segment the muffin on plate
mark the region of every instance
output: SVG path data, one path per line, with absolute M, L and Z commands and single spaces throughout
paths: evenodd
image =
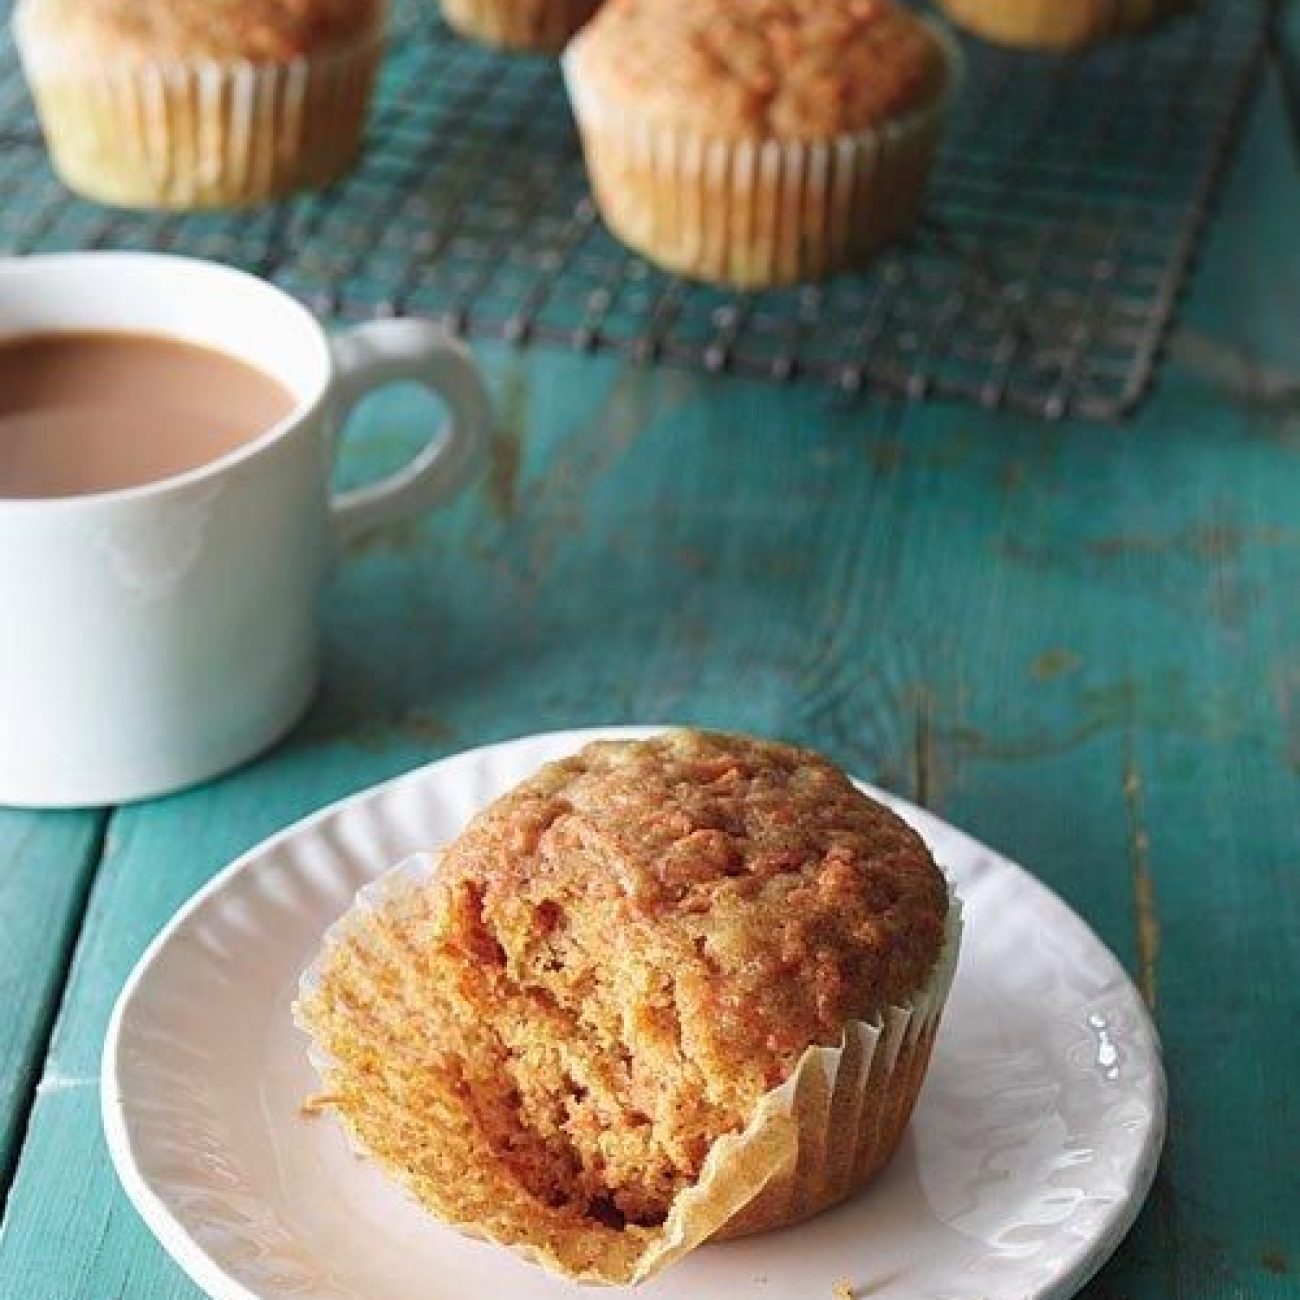
M 610 1283 L 640 1282 L 710 1237 L 742 1235 L 801 1220 L 848 1196 L 884 1167 L 904 1130 L 920 1088 L 956 959 L 960 913 L 923 842 L 900 818 L 859 792 L 839 770 L 808 750 L 742 737 L 679 730 L 640 742 L 600 742 L 542 770 L 483 811 L 441 856 L 421 855 L 380 879 L 332 930 L 301 988 L 296 1012 L 324 1088 L 314 1105 L 336 1112 L 356 1143 L 433 1213 L 461 1230 L 494 1240 L 572 1278 Z
M 174 209 L 246 206 L 333 181 L 351 165 L 359 149 L 385 32 L 386 0 L 20 0 L 14 20 L 15 35 L 54 167 L 69 187 L 88 198 L 123 207 Z
M 599 7 L 601 0 L 441 0 L 441 6 L 447 22 L 461 34 L 487 44 L 508 49 L 558 52 Z
M 1146 28 L 1160 19 L 1189 8 L 1193 0 L 939 0 L 953 21 L 991 42 L 1017 47 L 1056 50 L 1076 49 Z
M 610 0 L 564 52 L 564 69 L 597 205 L 614 235 L 667 270 L 708 281 L 750 288 L 810 280 L 862 263 L 876 250 L 910 231 L 919 214 L 946 107 L 959 77 L 959 54 L 949 37 L 891 0 Z

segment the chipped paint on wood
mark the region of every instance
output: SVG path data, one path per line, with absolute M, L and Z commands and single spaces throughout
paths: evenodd
M 1030 671 L 1033 678 L 1040 682 L 1050 682 L 1076 673 L 1080 668 L 1082 661 L 1079 655 L 1068 649 L 1060 647 L 1052 647 L 1035 656 L 1030 665 Z
M 529 420 L 530 394 L 526 362 L 517 358 L 507 369 L 502 378 L 497 405 L 498 414 L 497 425 L 490 443 L 486 488 L 489 505 L 498 520 L 509 520 L 516 510 L 525 434 Z

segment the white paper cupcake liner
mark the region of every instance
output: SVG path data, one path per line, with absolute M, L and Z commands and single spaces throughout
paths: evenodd
M 82 52 L 72 54 L 44 33 L 30 31 L 21 6 L 14 21 L 15 38 L 55 170 L 72 190 L 97 201 L 123 207 L 174 209 L 247 206 L 333 181 L 350 167 L 359 151 L 376 71 L 384 45 L 383 21 L 363 39 L 321 55 L 275 64 L 90 59 Z
M 839 1047 L 809 1047 L 790 1078 L 762 1100 L 769 1117 L 782 1116 L 793 1119 L 797 1156 L 786 1175 L 772 1180 L 717 1237 L 740 1236 L 803 1220 L 846 1198 L 884 1167 L 897 1147 L 919 1093 L 958 960 L 962 925 L 960 901 L 951 897 L 943 949 L 926 988 L 906 1006 L 889 1007 L 876 1022 L 850 1021 Z
M 866 1183 L 890 1158 L 906 1126 L 918 1094 L 957 963 L 962 925 L 960 903 L 954 896 L 950 905 L 943 949 L 925 989 L 906 1006 L 890 1007 L 876 1022 L 850 1021 L 839 1047 L 809 1047 L 787 1081 L 761 1098 L 745 1130 L 719 1139 L 711 1149 L 697 1183 L 679 1195 L 665 1223 L 658 1229 L 572 1231 L 568 1240 L 533 1241 L 507 1213 L 468 1215 L 453 1188 L 440 1196 L 397 1160 L 380 1161 L 431 1212 L 467 1234 L 491 1240 L 569 1278 L 594 1283 L 633 1284 L 644 1281 L 710 1238 L 742 1236 L 802 1220 L 839 1201 Z M 408 859 L 359 892 L 352 909 L 328 931 L 317 958 L 302 975 L 295 1017 L 312 1040 L 308 1054 L 324 1088 L 317 1109 L 330 1109 L 339 1080 L 339 1066 L 315 1036 L 312 1005 L 319 995 L 331 961 L 343 947 L 353 966 L 365 964 L 372 922 L 378 917 L 399 920 L 408 908 L 417 912 L 419 895 L 437 872 L 438 856 L 422 853 Z M 358 1154 L 372 1155 L 346 1113 L 341 1119 Z M 493 1212 L 510 1199 L 505 1193 L 491 1202 Z
M 571 45 L 562 59 L 567 88 L 581 136 L 594 197 L 607 226 L 624 243 L 666 269 L 693 278 L 742 288 L 811 281 L 866 261 L 874 252 L 909 232 L 918 218 L 948 107 L 962 77 L 963 60 L 958 46 L 940 26 L 926 24 L 944 53 L 948 71 L 943 92 L 933 100 L 876 128 L 823 141 L 739 140 L 649 120 L 633 105 L 620 103 L 594 89 L 584 73 L 582 40 Z

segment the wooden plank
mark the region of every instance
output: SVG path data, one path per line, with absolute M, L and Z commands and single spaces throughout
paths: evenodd
M 99 1044 L 113 996 L 148 937 L 195 886 L 241 848 L 314 805 L 440 753 L 522 731 L 587 722 L 672 719 L 769 731 L 818 744 L 858 771 L 914 794 L 1030 864 L 1080 908 L 1155 993 L 1174 1071 L 1174 1149 L 1156 1204 L 1092 1294 L 1119 1297 L 1295 1296 L 1292 1150 L 1297 1121 L 1286 1091 L 1296 1061 L 1277 1046 L 1277 1023 L 1295 1012 L 1284 961 L 1297 940 L 1293 867 L 1276 853 L 1292 840 L 1298 738 L 1292 723 L 1297 478 L 1293 416 L 1257 387 L 1259 367 L 1300 368 L 1300 342 L 1288 289 L 1300 271 L 1291 233 L 1299 204 L 1275 95 L 1258 116 L 1188 317 L 1197 333 L 1150 407 L 1130 430 L 1045 426 L 953 408 L 835 408 L 809 393 L 622 368 L 610 362 L 482 349 L 506 417 L 489 482 L 451 511 L 353 550 L 331 592 L 326 693 L 304 728 L 263 762 L 197 792 L 119 814 L 96 888 L 0 1243 L 0 1294 L 78 1300 L 195 1295 L 147 1236 L 116 1187 L 99 1135 L 94 1090 Z M 373 408 L 351 467 L 360 476 L 400 450 L 412 409 L 396 396 Z M 1264 1115 L 1267 1135 L 1242 1139 L 1240 1114 Z
M 40 1071 L 89 883 L 98 857 L 100 835 L 107 814 L 92 812 L 40 815 L 13 810 L 0 810 L 0 1205 L 4 1199 Z
M 1295 517 L 1300 344 L 1294 316 L 1300 261 L 1291 254 L 1296 204 L 1271 201 L 1268 175 L 1291 177 L 1293 166 L 1279 97 L 1271 94 L 1262 103 L 1174 349 L 1175 360 L 1159 397 L 1117 441 L 1038 437 L 1014 421 L 1003 421 L 999 465 L 1005 521 L 988 561 L 1001 580 L 981 584 L 967 605 L 950 582 L 934 594 L 969 635 L 920 687 L 931 783 L 944 812 L 1028 863 L 1081 910 L 1125 961 L 1154 1006 L 1171 1076 L 1171 1137 L 1152 1200 L 1124 1247 L 1090 1289 L 1098 1296 L 1295 1296 L 1300 1236 L 1294 1163 L 1279 1153 L 1300 1147 L 1300 1125 L 1289 1085 L 1300 1053 L 1300 1002 L 1293 979 L 1300 932 L 1296 863 L 1289 859 L 1300 789 L 1297 717 L 1300 543 Z M 909 455 L 927 459 L 959 412 L 911 412 L 900 435 Z M 970 502 L 934 476 L 941 516 L 958 521 L 945 541 L 958 551 L 979 541 L 965 532 Z M 938 546 L 915 561 L 913 582 L 951 568 Z M 1000 495 L 990 480 L 978 504 L 985 512 Z
M 1295 730 L 1290 715 L 1295 686 L 1297 538 L 1291 527 L 1295 483 L 1281 455 L 1242 437 L 1198 448 L 1171 426 L 1158 432 L 1173 444 L 1142 447 L 1146 485 L 1161 484 L 1159 498 L 1136 498 L 1117 481 L 1098 480 L 1104 449 L 1061 442 L 1018 487 L 1035 501 L 997 541 L 1003 582 L 979 590 L 979 609 L 961 605 L 961 593 L 940 586 L 935 599 L 967 633 L 958 652 L 937 662 L 919 684 L 933 801 L 959 822 L 1031 865 L 1091 920 L 1150 994 L 1165 1039 L 1173 1087 L 1173 1138 L 1151 1208 L 1095 1289 L 1103 1295 L 1284 1295 L 1297 1287 L 1282 1271 L 1296 1247 L 1295 1170 L 1275 1153 L 1295 1146 L 1298 1134 L 1290 1083 L 1298 1007 L 1292 971 L 1299 937 L 1294 864 L 1278 857 L 1292 841 L 1297 793 Z M 1231 1114 L 1270 1115 L 1278 1126 L 1244 1147 L 1230 1136 Z M 919 582 L 940 563 L 938 549 L 916 558 L 911 580 Z M 979 543 L 960 522 L 946 540 L 958 549 Z M 932 415 L 920 442 L 936 437 Z
M 1300 1064 L 1300 1006 L 1295 979 L 1300 923 L 1300 878 L 1293 855 L 1300 790 L 1294 771 L 1281 773 L 1279 734 L 1263 745 L 1254 737 L 1212 747 L 1184 735 L 1154 732 L 1136 740 L 1128 776 L 1142 792 L 1152 892 L 1146 921 L 1156 973 L 1157 1012 L 1173 1084 L 1170 1139 L 1150 1216 L 1170 1295 L 1280 1297 L 1296 1295 L 1300 1260 L 1300 1180 L 1287 1153 L 1297 1150 L 1300 1125 L 1290 1080 Z M 1196 789 L 1195 818 L 1180 790 Z M 1188 860 L 1213 864 L 1212 869 L 1186 871 Z M 1286 566 L 1296 576 L 1296 556 Z

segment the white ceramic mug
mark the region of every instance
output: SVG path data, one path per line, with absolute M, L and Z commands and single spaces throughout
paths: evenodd
M 69 330 L 145 331 L 205 344 L 249 363 L 280 381 L 296 399 L 293 413 L 260 436 L 196 470 L 138 487 L 83 496 L 0 500 L 0 804 L 47 807 L 104 804 L 156 795 L 203 780 L 248 759 L 285 733 L 305 709 L 317 685 L 318 597 L 338 539 L 455 496 L 479 467 L 491 424 L 490 401 L 467 351 L 434 324 L 417 320 L 377 320 L 331 341 L 303 307 L 264 281 L 226 267 L 182 258 L 136 253 L 77 253 L 0 261 L 0 335 Z M 450 414 L 442 432 L 403 470 L 370 486 L 332 496 L 330 483 L 338 432 L 352 405 L 378 385 L 413 379 L 441 396 Z

